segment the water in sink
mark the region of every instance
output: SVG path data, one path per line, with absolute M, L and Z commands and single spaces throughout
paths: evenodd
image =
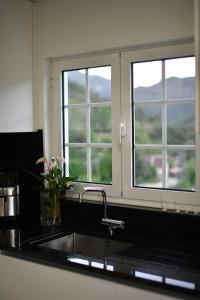
M 92 257 L 102 258 L 106 257 L 111 256 L 120 251 L 124 250 L 132 245 L 131 243 L 127 243 L 125 242 L 107 239 L 77 233 L 73 233 L 68 235 L 55 239 L 51 241 L 40 244 L 40 247 L 61 251 L 66 253 L 69 255 L 80 255 Z

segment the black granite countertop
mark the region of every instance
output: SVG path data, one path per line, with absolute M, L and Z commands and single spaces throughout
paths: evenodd
M 200 249 L 198 245 L 191 245 L 187 246 L 182 243 L 166 242 L 135 234 L 131 234 L 125 231 L 120 230 L 116 230 L 113 237 L 109 237 L 107 230 L 102 226 L 91 227 L 89 226 L 70 226 L 51 228 L 44 228 L 40 226 L 14 226 L 10 225 L 2 226 L 0 223 L 0 247 L 2 250 L 2 254 L 8 255 L 36 262 L 87 274 L 121 282 L 130 285 L 148 289 L 185 299 L 200 298 Z M 91 250 L 89 252 L 73 251 L 68 252 L 63 250 L 59 250 L 53 247 L 47 247 L 45 243 L 73 233 L 99 239 L 107 243 L 111 243 L 117 241 L 124 245 L 119 251 L 112 253 L 104 254 Z

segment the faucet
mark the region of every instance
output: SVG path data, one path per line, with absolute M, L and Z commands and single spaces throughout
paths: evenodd
M 117 228 L 121 228 L 121 229 L 125 228 L 125 222 L 123 221 L 111 219 L 110 220 L 107 216 L 107 199 L 105 190 L 101 187 L 84 187 L 79 194 L 79 203 L 81 203 L 82 202 L 83 194 L 87 192 L 101 192 L 102 196 L 102 200 L 104 209 L 104 214 L 102 220 L 101 219 L 101 224 L 108 226 L 110 235 L 112 236 L 113 234 L 113 230 Z

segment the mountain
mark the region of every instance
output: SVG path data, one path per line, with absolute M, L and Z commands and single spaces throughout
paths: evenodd
M 94 94 L 98 95 L 98 98 L 109 99 L 111 98 L 111 85 L 110 80 L 107 79 L 100 76 L 95 75 L 91 76 L 90 77 L 90 88 Z M 77 70 L 78 71 L 70 71 L 69 74 L 69 81 L 80 86 L 84 87 L 85 83 L 85 74 Z
M 93 91 L 94 92 L 100 95 L 100 99 L 101 98 L 111 99 L 111 84 L 110 80 L 107 79 L 96 75 L 90 77 L 90 85 Z
M 194 77 L 180 78 L 175 77 L 171 77 L 167 79 L 166 80 L 166 88 L 167 98 L 170 99 L 181 99 L 186 98 L 193 99 L 195 96 L 195 82 Z M 161 82 L 149 87 L 138 87 L 134 89 L 134 96 L 136 100 L 159 100 L 161 96 Z
M 195 82 L 194 77 L 180 78 L 175 77 L 171 77 L 166 80 L 166 91 L 168 99 L 181 99 L 186 98 L 190 99 L 195 97 Z M 94 76 L 90 76 L 90 88 L 92 92 L 97 94 L 98 98 L 109 99 L 111 96 L 111 87 L 110 80 L 97 75 L 92 75 Z M 156 84 L 149 87 L 138 87 L 134 89 L 134 96 L 137 101 L 143 100 L 159 100 L 161 97 L 161 82 Z M 77 70 L 69 72 L 69 81 L 73 82 L 73 83 L 78 85 L 84 87 L 85 83 L 85 74 Z

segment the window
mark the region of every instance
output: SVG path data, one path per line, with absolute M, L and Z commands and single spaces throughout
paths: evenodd
M 60 98 L 60 109 L 58 116 L 62 121 L 56 131 L 62 132 L 58 142 L 61 146 L 66 162 L 69 167 L 68 173 L 73 176 L 77 176 L 79 182 L 82 186 L 90 184 L 95 185 L 99 184 L 104 185 L 108 196 L 120 197 L 121 193 L 121 152 L 119 140 L 120 106 L 120 65 L 119 54 L 112 54 L 108 55 L 101 55 L 61 61 L 55 61 L 52 67 L 55 80 L 54 94 L 53 98 L 57 99 Z M 55 107 L 51 111 L 56 111 L 56 100 L 53 104 Z
M 63 107 L 64 151 L 64 155 L 69 163 L 69 171 L 74 174 L 78 174 L 80 181 L 108 184 L 112 184 L 112 125 L 111 121 L 112 117 L 111 104 L 112 100 L 111 89 L 111 66 L 102 66 L 68 71 L 63 71 Z
M 138 50 L 106 55 L 88 56 L 80 58 L 53 61 L 53 76 L 56 80 L 53 92 L 52 111 L 56 111 L 56 104 L 59 96 L 61 105 L 57 115 L 57 122 L 62 114 L 61 126 L 56 129 L 63 133 L 58 141 L 62 148 L 69 167 L 70 174 L 79 177 L 78 181 L 82 185 L 104 185 L 108 196 L 108 201 L 154 207 L 163 207 L 163 203 L 167 203 L 173 210 L 179 203 L 199 204 L 199 187 L 196 183 L 199 177 L 199 148 L 197 144 L 199 138 L 195 131 L 195 120 L 198 116 L 195 109 L 195 60 L 193 56 L 193 46 L 189 44 Z
M 195 83 L 195 61 L 194 57 L 181 57 L 183 58 L 166 59 L 154 61 L 132 63 L 132 84 L 133 118 L 132 116 L 134 132 L 133 135 L 133 186 L 155 188 L 175 189 L 191 191 L 195 191 Z
M 199 185 L 196 184 L 199 173 L 199 167 L 198 163 L 199 157 L 198 136 L 195 129 L 195 120 L 198 116 L 195 107 L 196 103 L 195 94 L 195 60 L 193 56 L 193 46 L 188 44 L 124 52 L 122 55 L 121 66 L 122 114 L 127 134 L 123 137 L 122 150 L 122 189 L 124 198 L 133 199 L 134 204 L 155 207 L 168 207 L 174 210 L 181 203 L 186 205 L 191 204 L 199 205 Z

